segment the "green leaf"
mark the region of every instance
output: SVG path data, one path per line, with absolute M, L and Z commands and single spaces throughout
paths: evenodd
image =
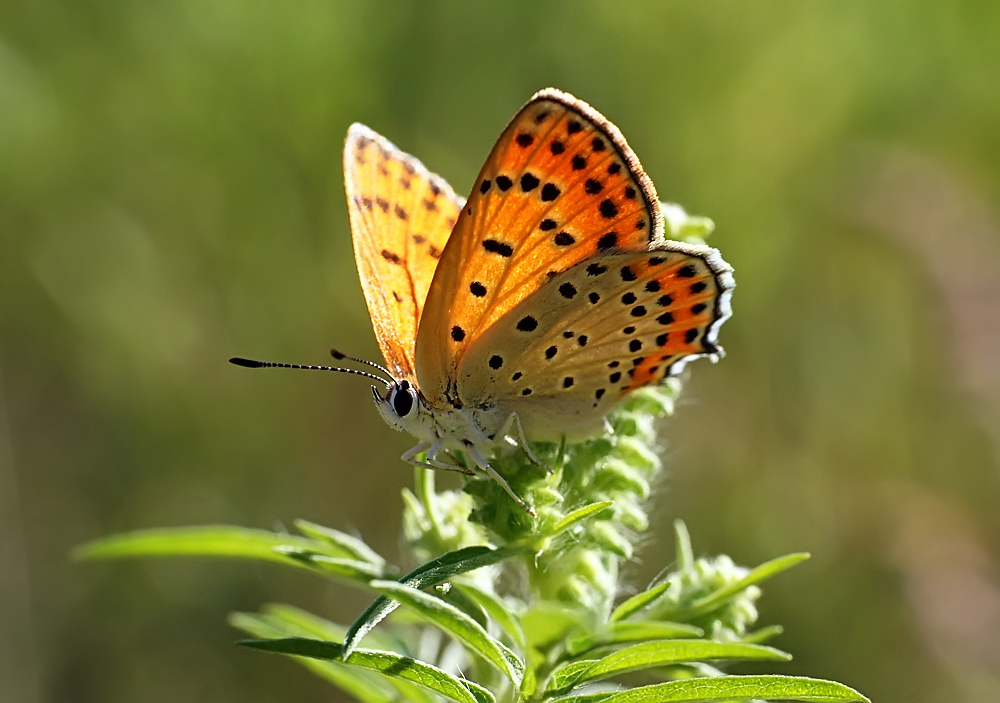
M 600 660 L 595 659 L 572 662 L 564 665 L 554 670 L 550 676 L 546 689 L 546 695 L 549 696 L 567 691 L 573 687 L 581 677 L 584 672 Z
M 301 657 L 299 661 L 307 668 L 322 678 L 332 683 L 363 703 L 390 703 L 397 698 L 393 688 L 374 673 L 350 667 L 340 662 L 326 661 Z M 244 613 L 235 613 L 230 615 L 229 621 L 232 626 L 256 637 L 269 638 L 279 638 L 289 634 L 288 629 L 271 617 Z
M 608 508 L 614 505 L 613 501 L 607 500 L 590 504 L 575 510 L 571 512 L 554 525 L 548 535 L 550 537 L 555 536 L 570 529 L 577 524 L 596 514 L 604 511 Z
M 750 571 L 745 577 L 699 599 L 683 610 L 684 619 L 711 612 L 719 607 L 728 599 L 749 587 L 774 576 L 810 558 L 809 553 L 796 553 L 783 556 L 764 563 Z
M 487 633 L 485 629 L 456 607 L 430 594 L 394 581 L 372 581 L 370 586 L 421 614 L 426 619 L 454 637 L 472 651 L 478 654 L 492 664 L 510 679 L 515 688 L 520 687 L 524 674 L 524 664 L 514 653 Z
M 426 663 L 391 652 L 375 650 L 357 649 L 346 657 L 343 646 L 338 643 L 312 639 L 293 637 L 280 639 L 246 640 L 238 643 L 251 649 L 337 662 L 378 672 L 412 682 L 458 703 L 495 703 L 495 698 L 485 689 L 471 682 L 462 680 Z
M 740 641 L 747 643 L 760 644 L 770 640 L 780 635 L 784 632 L 784 628 L 779 625 L 772 625 L 757 630 L 742 637 Z
M 664 581 L 657 585 L 635 595 L 625 601 L 616 608 L 610 617 L 611 621 L 619 621 L 624 619 L 637 612 L 661 596 L 670 587 L 670 582 Z
M 688 570 L 692 568 L 695 562 L 690 535 L 685 522 L 680 519 L 674 520 L 675 542 L 675 547 L 677 558 L 677 571 L 683 571 Z
M 571 632 L 578 631 L 586 619 L 586 614 L 579 610 L 551 601 L 539 600 L 519 616 L 527 641 L 532 648 L 543 650 L 565 640 Z
M 490 619 L 486 612 L 476 601 L 472 599 L 462 590 L 456 587 L 454 582 L 450 581 L 434 587 L 432 591 L 435 595 L 458 609 L 471 618 L 483 628 L 488 630 Z
M 419 590 L 439 583 L 461 573 L 465 573 L 500 562 L 524 552 L 527 548 L 519 547 L 495 549 L 484 546 L 475 546 L 449 552 L 415 569 L 398 581 L 403 584 Z M 380 595 L 359 617 L 351 626 L 344 641 L 344 655 L 349 655 L 365 635 L 398 606 L 395 601 Z
M 249 632 L 255 636 L 273 639 L 284 637 L 301 637 L 318 638 L 336 642 L 341 642 L 348 628 L 293 606 L 282 604 L 269 604 L 262 609 L 262 614 L 247 616 L 266 621 L 273 628 L 273 632 Z M 340 662 L 330 662 L 306 658 L 297 658 L 301 663 L 323 676 L 326 671 L 325 667 L 339 667 L 357 675 L 363 675 L 382 685 L 388 684 L 400 694 L 395 699 L 401 698 L 409 703 L 438 703 L 440 699 L 422 687 L 400 678 L 382 677 L 376 672 L 363 671 Z M 397 640 L 380 636 L 376 633 L 371 636 L 371 641 L 375 647 L 406 652 L 405 647 Z M 238 619 L 245 614 L 235 613 L 230 616 L 230 623 L 239 628 Z
M 373 550 L 362 540 L 337 530 L 301 519 L 296 519 L 294 523 L 295 527 L 306 536 L 318 541 L 329 543 L 348 554 L 353 559 L 370 563 L 385 568 L 387 562 L 383 557 Z
M 182 556 L 222 557 L 252 559 L 308 568 L 305 564 L 292 559 L 276 550 L 280 548 L 291 548 L 309 551 L 333 557 L 351 557 L 349 553 L 334 545 L 302 537 L 254 529 L 221 525 L 143 530 L 121 534 L 93 541 L 80 546 L 74 552 L 74 558 L 82 559 Z
M 853 689 L 835 682 L 801 677 L 769 675 L 757 676 L 725 676 L 713 678 L 702 678 L 668 682 L 641 687 L 613 694 L 603 699 L 603 703 L 689 703 L 713 701 L 729 701 L 735 699 L 793 700 L 811 703 L 858 702 L 869 703 L 868 699 Z M 575 697 L 557 699 L 562 703 L 567 703 Z
M 615 694 L 615 691 L 602 691 L 593 693 L 581 694 L 550 699 L 550 703 L 598 703 Z
M 594 662 L 586 668 L 579 670 L 575 679 L 565 674 L 554 676 L 549 691 L 557 694 L 567 687 L 604 679 L 630 672 L 680 663 L 716 660 L 757 660 L 788 661 L 791 657 L 785 653 L 769 647 L 740 643 L 725 643 L 706 640 L 661 640 L 634 645 L 612 653 Z M 573 665 L 564 668 L 571 669 Z M 553 687 L 558 683 L 559 688 Z
M 293 559 L 300 560 L 312 566 L 316 570 L 336 576 L 366 583 L 371 580 L 387 577 L 383 566 L 365 561 L 333 557 L 294 547 L 281 546 L 275 549 L 280 553 L 285 554 Z
M 703 629 L 692 625 L 670 622 L 646 621 L 611 622 L 605 631 L 598 633 L 583 633 L 570 638 L 566 645 L 566 655 L 573 657 L 598 647 L 611 646 L 624 643 L 690 637 L 700 637 L 704 635 Z
M 521 650 L 525 649 L 526 645 L 525 636 L 519 620 L 508 605 L 497 596 L 468 583 L 455 583 L 456 587 L 482 608 L 511 639 Z

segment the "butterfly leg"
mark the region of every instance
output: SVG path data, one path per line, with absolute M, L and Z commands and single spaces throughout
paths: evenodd
M 442 445 L 442 440 L 438 439 L 434 443 L 426 442 L 421 442 L 405 452 L 401 457 L 401 460 L 412 465 L 435 470 L 444 470 L 453 471 L 467 475 L 474 475 L 474 472 L 463 467 L 447 464 L 436 460 L 435 457 Z M 419 461 L 416 456 L 425 451 L 427 452 L 427 461 Z
M 505 479 L 496 472 L 474 447 L 467 447 L 466 451 L 476 465 L 485 472 L 523 509 L 533 517 L 537 517 L 535 511 L 522 500 L 513 490 Z
M 532 463 L 544 469 L 548 473 L 552 473 L 553 469 L 542 462 L 534 455 L 526 438 L 524 432 L 523 427 L 516 412 L 512 412 L 508 417 L 499 433 L 501 436 L 508 437 L 512 430 L 515 434 L 515 441 L 517 445 L 521 447 L 525 454 Z

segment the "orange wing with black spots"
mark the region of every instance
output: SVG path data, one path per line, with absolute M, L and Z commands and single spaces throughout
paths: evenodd
M 363 125 L 353 124 L 348 132 L 344 155 L 345 183 L 357 266 L 375 334 L 389 368 L 397 378 L 415 379 L 415 340 L 431 281 L 463 203 L 444 180 L 428 171 L 416 158 L 400 150 L 387 140 Z
M 476 181 L 445 250 L 431 286 L 416 345 L 417 374 L 421 390 L 432 405 L 458 400 L 456 385 L 464 353 L 501 318 L 563 272 L 591 258 L 617 252 L 644 251 L 662 239 L 662 219 L 655 190 L 618 129 L 587 104 L 561 91 L 549 89 L 537 93 L 516 115 L 501 136 Z
M 717 343 L 718 329 L 729 315 L 729 299 L 733 285 L 731 269 L 713 248 L 664 241 L 646 252 L 618 252 L 599 255 L 556 275 L 531 297 L 518 304 L 471 344 L 461 362 L 457 391 L 462 400 L 473 405 L 495 403 L 519 416 L 527 436 L 534 440 L 584 437 L 600 429 L 603 416 L 628 392 L 679 372 L 688 361 L 699 356 L 717 357 L 723 352 Z

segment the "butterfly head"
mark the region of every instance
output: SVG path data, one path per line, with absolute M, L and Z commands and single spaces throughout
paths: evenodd
M 420 414 L 419 408 L 420 403 L 417 391 L 407 379 L 393 381 L 387 385 L 385 395 L 381 394 L 376 386 L 372 386 L 373 396 L 379 412 L 388 425 L 397 430 L 409 430 Z

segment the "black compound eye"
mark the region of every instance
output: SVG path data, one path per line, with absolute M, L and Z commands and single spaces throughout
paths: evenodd
M 407 383 L 407 386 L 397 386 L 392 389 L 390 396 L 390 402 L 395 413 L 400 417 L 405 417 L 412 411 L 414 404 L 414 400 L 413 391 L 409 388 Z

